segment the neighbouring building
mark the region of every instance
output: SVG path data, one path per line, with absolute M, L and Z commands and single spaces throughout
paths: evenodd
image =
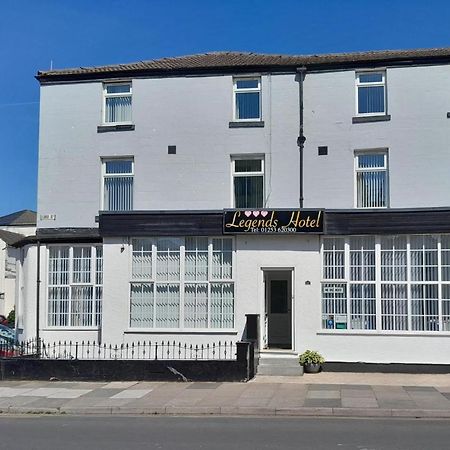
M 37 236 L 21 241 L 20 287 L 17 300 L 18 324 L 27 339 L 37 335 L 47 340 L 91 340 L 114 343 L 148 340 L 173 340 L 196 344 L 256 337 L 261 349 L 284 349 L 295 354 L 309 348 L 320 351 L 328 361 L 347 361 L 450 364 L 450 48 L 297 56 L 227 52 L 211 53 L 118 65 L 37 72 L 41 88 Z
M 16 294 L 16 263 L 20 259 L 20 250 L 14 246 L 27 236 L 34 235 L 36 230 L 36 212 L 28 210 L 23 210 L 4 216 L 0 217 L 0 314 L 6 316 L 14 309 Z

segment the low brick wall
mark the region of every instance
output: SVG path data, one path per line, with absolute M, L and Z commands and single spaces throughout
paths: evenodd
M 133 380 L 146 381 L 246 381 L 254 377 L 254 355 L 253 344 L 246 342 L 238 342 L 236 360 L 119 360 L 45 359 L 22 357 L 24 358 L 0 358 L 0 380 L 49 380 L 53 378 L 66 381 L 129 381 Z
M 118 360 L 57 360 L 35 359 L 1 359 L 0 364 L 1 380 L 48 380 L 55 377 L 60 380 L 81 381 L 113 381 L 117 380 L 164 381 L 243 381 L 247 379 L 247 362 L 233 361 L 152 361 L 138 360 L 134 361 Z

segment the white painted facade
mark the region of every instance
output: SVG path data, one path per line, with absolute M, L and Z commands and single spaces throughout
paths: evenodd
M 0 313 L 6 317 L 15 308 L 16 290 L 17 266 L 16 268 L 17 261 L 20 261 L 20 250 L 9 245 L 0 237 Z M 19 234 L 25 236 L 35 234 L 36 226 L 0 226 L 0 230 Z
M 231 162 L 233 157 L 245 155 L 264 157 L 265 208 L 299 208 L 299 156 L 296 142 L 299 125 L 299 87 L 294 73 L 260 73 L 263 128 L 229 128 L 229 122 L 233 120 L 233 74 L 132 78 L 132 121 L 136 130 L 99 133 L 96 127 L 102 123 L 103 81 L 42 83 L 39 158 L 38 229 L 96 228 L 101 202 L 102 180 L 102 158 L 132 157 L 134 162 L 133 209 L 142 211 L 217 210 L 233 207 Z M 423 363 L 449 363 L 450 331 L 403 330 L 381 330 L 380 299 L 377 299 L 377 329 L 325 329 L 322 323 L 322 237 L 318 234 L 278 236 L 264 235 L 237 235 L 233 239 L 234 327 L 225 329 L 215 328 L 193 330 L 185 327 L 145 329 L 130 326 L 130 287 L 132 283 L 132 237 L 125 234 L 104 238 L 98 243 L 42 243 L 40 249 L 40 338 L 51 341 L 98 341 L 113 343 L 165 340 L 198 344 L 245 338 L 246 314 L 259 314 L 259 346 L 266 346 L 267 291 L 265 274 L 280 271 L 290 274 L 288 307 L 292 332 L 290 349 L 296 354 L 311 348 L 321 352 L 328 361 Z M 450 153 L 448 149 L 450 130 L 446 114 L 450 104 L 450 65 L 435 65 L 382 67 L 386 74 L 387 110 L 391 120 L 366 123 L 351 123 L 355 113 L 355 69 L 307 72 L 304 83 L 304 132 L 307 138 L 304 153 L 304 204 L 306 208 L 351 209 L 355 207 L 355 151 L 387 150 L 389 165 L 389 207 L 396 208 L 448 207 Z M 49 326 L 49 247 L 76 245 L 93 246 L 103 244 L 103 290 L 101 326 Z M 22 248 L 17 306 L 24 339 L 36 336 L 36 245 Z M 328 146 L 328 155 L 318 156 L 318 146 Z M 167 154 L 168 145 L 177 145 L 176 155 Z M 439 305 L 444 305 L 442 290 L 439 286 Z M 439 306 L 439 317 L 444 316 L 444 306 Z

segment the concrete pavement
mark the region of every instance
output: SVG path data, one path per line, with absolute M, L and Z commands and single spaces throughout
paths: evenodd
M 300 377 L 259 377 L 247 383 L 173 382 L 126 382 L 0 381 L 0 414 L 67 414 L 136 415 L 153 414 L 194 415 L 321 416 L 361 417 L 417 417 L 450 418 L 450 375 L 391 374 L 323 373 Z

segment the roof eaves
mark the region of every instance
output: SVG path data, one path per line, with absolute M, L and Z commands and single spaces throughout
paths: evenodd
M 36 77 L 40 82 L 83 80 L 129 76 L 162 75 L 166 76 L 170 73 L 174 76 L 184 74 L 230 72 L 257 70 L 275 71 L 292 70 L 297 66 L 302 65 L 326 70 L 334 67 L 358 67 L 362 65 L 375 65 L 385 63 L 428 63 L 432 61 L 440 61 L 450 62 L 450 48 L 437 48 L 433 49 L 401 50 L 374 51 L 350 53 L 336 53 L 317 55 L 292 55 L 260 54 L 248 52 L 215 52 L 150 60 L 145 60 L 133 63 L 91 67 L 82 67 L 70 69 L 47 71 L 39 71 Z
M 26 237 L 22 234 L 17 233 L 4 230 L 0 230 L 0 239 L 4 241 L 7 245 L 13 246 L 25 238 Z

